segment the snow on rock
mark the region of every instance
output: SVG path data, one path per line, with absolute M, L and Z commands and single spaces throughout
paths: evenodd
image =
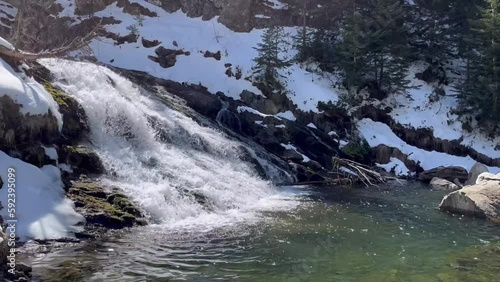
M 4 61 L 0 58 L 0 96 L 7 95 L 14 101 L 22 106 L 20 111 L 24 114 L 37 115 L 43 115 L 48 114 L 49 110 L 56 118 L 58 122 L 59 128 L 61 130 L 63 122 L 62 117 L 58 110 L 58 106 L 51 95 L 46 91 L 42 85 L 41 85 L 32 78 L 28 77 L 23 73 L 16 72 Z
M 58 154 L 55 148 L 53 148 L 42 146 L 45 152 L 45 156 L 46 155 L 52 160 L 58 160 Z
M 264 4 L 269 7 L 277 10 L 282 9 L 286 9 L 287 7 L 287 5 L 277 0 L 267 0 L 267 3 Z
M 398 176 L 407 176 L 411 173 L 410 172 L 403 162 L 396 158 L 390 158 L 390 162 L 386 164 L 381 164 L 377 163 L 376 165 L 384 169 L 388 172 L 393 172 Z
M 294 146 L 290 144 L 283 144 L 282 142 L 281 146 L 288 150 L 292 150 L 296 152 L 302 156 L 303 158 L 303 162 L 307 162 L 311 161 L 311 159 L 305 155 L 299 152 L 297 148 Z
M 10 50 L 14 50 L 15 49 L 13 45 L 6 40 L 1 37 L 0 38 L 0 47 L 3 47 Z
M 306 126 L 314 129 L 318 129 L 317 128 L 314 124 L 315 123 L 310 123 Z
M 296 121 L 296 117 L 294 115 L 291 111 L 287 111 L 285 112 L 279 113 L 274 116 L 277 117 L 278 117 L 286 119 L 292 121 Z
M 370 119 L 364 119 L 358 122 L 358 129 L 362 135 L 368 142 L 371 147 L 375 147 L 382 144 L 392 147 L 397 148 L 407 155 L 409 159 L 419 162 L 422 168 L 426 170 L 441 166 L 461 166 L 469 170 L 477 162 L 470 157 L 460 157 L 434 151 L 430 152 L 410 145 L 406 143 L 393 133 L 387 125 L 379 122 L 375 122 Z M 490 171 L 495 171 L 500 172 L 500 168 L 489 168 Z
M 40 169 L 32 165 L 11 157 L 0 150 L 0 175 L 4 183 L 2 189 L 0 189 L 0 200 L 4 206 L 0 213 L 6 221 L 10 219 L 7 206 L 8 200 L 8 168 L 15 168 L 16 206 L 15 219 L 17 219 L 16 234 L 22 241 L 28 238 L 37 239 L 54 239 L 65 238 L 74 236 L 74 232 L 80 230 L 74 225 L 85 219 L 74 211 L 74 207 L 70 200 L 66 199 L 64 193 L 61 182 L 59 169 L 53 166 L 45 166 Z

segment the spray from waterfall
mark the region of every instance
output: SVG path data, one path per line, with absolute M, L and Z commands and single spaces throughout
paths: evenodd
M 280 178 L 284 182 L 289 181 L 286 171 L 273 164 L 268 157 L 237 140 L 230 138 L 220 130 L 202 126 L 189 117 L 152 98 L 153 94 L 141 89 L 128 80 L 120 76 L 107 68 L 89 63 L 75 62 L 59 60 L 44 60 L 43 63 L 49 68 L 56 78 L 55 84 L 77 99 L 87 113 L 91 131 L 91 145 L 102 159 L 107 170 L 113 175 L 102 180 L 106 184 L 118 186 L 149 213 L 154 222 L 166 226 L 217 226 L 256 219 L 260 216 L 262 210 L 287 208 L 295 205 L 293 200 L 285 201 L 281 198 L 289 196 L 277 190 L 270 181 L 264 180 L 255 168 L 257 161 L 269 178 Z M 254 164 L 243 160 L 254 159 Z

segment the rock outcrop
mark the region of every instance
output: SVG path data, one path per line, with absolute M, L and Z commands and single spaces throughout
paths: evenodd
M 433 169 L 427 170 L 419 174 L 418 179 L 425 182 L 430 182 L 434 177 L 445 179 L 449 181 L 454 182 L 456 178 L 461 182 L 467 181 L 469 176 L 468 172 L 465 168 L 457 166 L 452 166 L 448 167 L 438 167 Z
M 486 181 L 482 180 L 478 180 L 478 184 L 472 185 L 451 193 L 444 197 L 439 207 L 440 210 L 458 214 L 473 216 L 483 218 L 487 218 L 496 221 L 500 220 L 500 175 L 497 175 L 498 180 L 490 180 Z

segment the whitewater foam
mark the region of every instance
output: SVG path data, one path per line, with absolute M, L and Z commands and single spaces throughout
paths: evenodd
M 103 183 L 120 187 L 149 213 L 154 223 L 167 226 L 201 226 L 207 228 L 259 218 L 259 211 L 269 209 L 271 205 L 284 209 L 292 208 L 298 203 L 288 200 L 284 201 L 280 193 L 271 183 L 260 178 L 250 164 L 241 160 L 243 154 L 242 143 L 230 139 L 221 131 L 200 125 L 189 117 L 164 105 L 128 80 L 105 67 L 87 63 L 58 60 L 43 60 L 42 63 L 47 66 L 56 77 L 55 84 L 77 99 L 87 113 L 91 130 L 91 139 L 93 147 L 103 160 L 105 168 L 115 176 L 103 179 Z M 265 167 L 274 167 L 269 163 L 265 163 Z M 261 157 L 258 162 L 266 162 Z

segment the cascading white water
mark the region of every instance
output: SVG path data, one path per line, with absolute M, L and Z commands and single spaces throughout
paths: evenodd
M 145 209 L 158 224 L 171 227 L 192 226 L 211 227 L 256 219 L 261 210 L 288 208 L 295 205 L 295 201 L 282 201 L 284 195 L 276 190 L 270 183 L 259 178 L 249 163 L 241 161 L 241 143 L 228 139 L 222 132 L 200 125 L 182 113 L 172 109 L 141 92 L 133 83 L 104 67 L 93 64 L 60 60 L 44 60 L 43 62 L 55 76 L 56 84 L 78 100 L 85 110 L 89 119 L 92 145 L 103 161 L 108 171 L 113 172 L 113 176 L 103 180 L 106 184 L 119 186 Z M 160 140 L 159 135 L 168 140 Z

